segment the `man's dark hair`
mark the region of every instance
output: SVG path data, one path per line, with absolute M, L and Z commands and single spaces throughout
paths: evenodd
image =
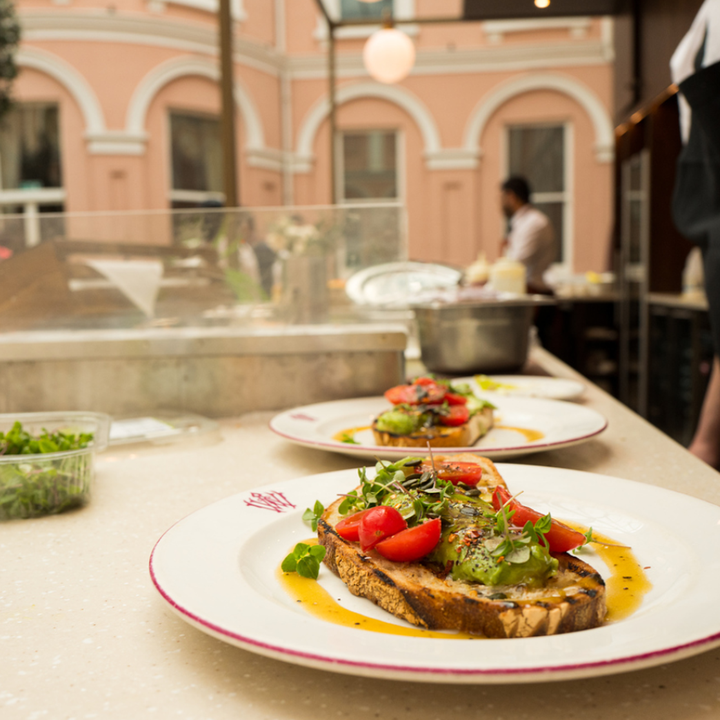
M 531 190 L 528 182 L 523 176 L 512 176 L 505 181 L 502 185 L 502 190 L 511 192 L 515 194 L 521 202 L 528 203 L 530 199 Z

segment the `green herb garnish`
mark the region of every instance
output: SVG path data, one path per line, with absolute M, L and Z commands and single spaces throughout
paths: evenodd
M 287 573 L 296 572 L 302 577 L 316 580 L 319 576 L 320 564 L 326 554 L 326 549 L 321 545 L 309 545 L 305 543 L 298 543 L 292 552 L 286 556 L 282 563 L 281 567 L 282 571 Z
M 314 505 L 313 509 L 308 508 L 303 514 L 302 519 L 312 528 L 313 532 L 317 532 L 317 525 L 319 520 L 324 512 L 324 508 L 320 501 L 316 501 Z
M 90 433 L 80 433 L 76 434 L 61 432 L 50 433 L 45 429 L 36 437 L 24 430 L 20 422 L 16 422 L 7 433 L 0 432 L 0 456 L 18 456 L 16 463 L 0 463 L 0 519 L 27 518 L 56 513 L 84 504 L 89 493 L 92 470 L 92 458 L 89 453 L 55 458 L 27 457 L 85 449 L 91 442 L 94 436 Z
M 360 443 L 354 438 L 354 434 L 350 432 L 343 432 L 340 436 L 340 442 L 347 444 L 352 444 L 359 445 Z

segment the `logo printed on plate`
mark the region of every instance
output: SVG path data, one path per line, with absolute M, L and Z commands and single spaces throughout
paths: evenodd
M 301 413 L 296 413 L 289 416 L 295 420 L 300 420 L 313 422 L 317 422 L 317 419 L 311 416 Z
M 263 492 L 252 492 L 250 500 L 244 500 L 246 506 L 270 510 L 274 511 L 278 513 L 283 513 L 296 507 L 287 499 L 283 493 L 277 491 Z

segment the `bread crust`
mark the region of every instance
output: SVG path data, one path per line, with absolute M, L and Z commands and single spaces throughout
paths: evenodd
M 515 638 L 559 634 L 597 627 L 603 622 L 606 612 L 604 581 L 594 568 L 577 558 L 565 553 L 554 554 L 560 564 L 557 573 L 543 588 L 531 590 L 523 586 L 490 587 L 440 577 L 429 567 L 420 563 L 398 563 L 387 560 L 373 550 L 363 552 L 358 543 L 349 542 L 338 535 L 334 527 L 341 518 L 338 512 L 339 500 L 326 510 L 318 524 L 318 540 L 326 549 L 325 564 L 344 581 L 353 594 L 369 599 L 390 613 L 417 626 L 432 630 L 455 630 L 495 638 Z M 483 494 L 489 496 L 494 486 L 504 483 L 492 461 L 467 454 L 452 457 L 458 461 L 471 458 L 483 465 L 483 475 L 488 475 Z M 491 599 L 499 593 L 504 595 L 504 599 Z
M 427 447 L 428 442 L 433 447 L 470 447 L 493 427 L 493 408 L 485 407 L 470 418 L 468 422 L 456 427 L 436 426 L 415 434 L 401 435 L 377 430 L 377 418 L 373 421 L 372 430 L 376 444 L 381 446 L 404 447 Z

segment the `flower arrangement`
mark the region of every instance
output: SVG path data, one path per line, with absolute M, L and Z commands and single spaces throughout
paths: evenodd
M 287 256 L 321 255 L 333 249 L 335 244 L 334 235 L 321 227 L 321 223 L 315 224 L 305 223 L 297 216 L 285 216 L 276 223 L 270 227 L 266 236 L 266 240 L 270 247 L 282 257 Z

